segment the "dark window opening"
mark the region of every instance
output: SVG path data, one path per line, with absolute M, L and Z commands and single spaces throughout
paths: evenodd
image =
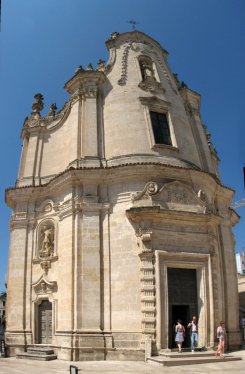
M 161 113 L 150 111 L 150 115 L 152 124 L 153 132 L 156 145 L 157 144 L 161 144 L 172 145 L 169 127 L 169 126 L 166 113 Z

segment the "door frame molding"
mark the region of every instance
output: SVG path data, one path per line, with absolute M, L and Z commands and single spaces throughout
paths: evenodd
M 32 323 L 33 329 L 32 327 L 33 339 L 34 344 L 40 344 L 39 341 L 39 307 L 42 302 L 43 301 L 47 300 L 48 301 L 52 304 L 52 339 L 53 339 L 56 329 L 55 323 L 56 307 L 56 301 L 53 297 L 52 295 L 38 295 L 38 296 L 34 302 L 33 301 Z
M 51 302 L 47 299 L 45 299 L 41 301 L 37 307 L 37 319 L 36 317 L 37 323 L 37 336 L 38 344 L 52 344 L 53 334 L 53 320 L 52 315 L 53 317 L 53 313 L 52 306 L 53 308 L 52 302 Z M 48 334 L 46 337 L 47 342 L 42 341 L 41 337 L 42 335 L 42 325 L 41 310 L 41 306 L 43 302 L 47 302 L 49 304 L 49 308 L 45 311 L 51 310 L 51 342 L 48 342 L 50 334 L 50 332 L 46 325 L 46 334 Z M 49 324 L 49 319 L 47 314 L 46 317 L 46 323 Z
M 168 280 L 167 271 L 168 267 L 175 268 L 196 269 L 197 285 L 197 299 L 199 328 L 199 345 L 206 346 L 209 340 L 208 335 L 214 331 L 213 318 L 209 318 L 213 315 L 212 286 L 210 254 L 174 252 L 165 252 L 158 250 L 155 251 L 156 261 L 156 265 L 155 269 L 156 273 L 156 306 L 157 310 L 156 327 L 156 339 L 157 349 L 169 350 L 169 315 L 168 292 Z

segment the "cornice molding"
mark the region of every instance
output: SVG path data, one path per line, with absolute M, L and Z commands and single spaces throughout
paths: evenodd
M 64 188 L 67 184 L 74 185 L 78 184 L 78 180 L 84 179 L 93 181 L 95 183 L 101 181 L 101 178 L 107 178 L 109 183 L 111 179 L 115 180 L 115 172 L 117 175 L 118 179 L 127 177 L 128 179 L 136 176 L 135 166 L 137 165 L 137 175 L 142 175 L 146 173 L 148 169 L 154 166 L 154 170 L 158 168 L 165 172 L 172 169 L 173 170 L 185 171 L 189 170 L 190 178 L 200 175 L 210 179 L 210 182 L 214 182 L 217 186 L 216 191 L 220 196 L 222 190 L 226 192 L 226 197 L 230 196 L 234 194 L 234 190 L 221 184 L 219 180 L 209 173 L 201 170 L 197 170 L 192 168 L 168 165 L 163 164 L 159 162 L 133 162 L 120 165 L 112 166 L 90 167 L 73 168 L 64 171 L 50 179 L 46 184 L 36 186 L 30 185 L 15 187 L 11 187 L 5 190 L 5 200 L 9 207 L 14 207 L 14 201 L 22 201 L 24 200 L 31 195 L 34 201 L 42 194 L 52 193 L 55 189 Z M 190 174 L 194 174 L 192 177 Z

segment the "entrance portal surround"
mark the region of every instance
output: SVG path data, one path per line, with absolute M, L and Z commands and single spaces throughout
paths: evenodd
M 40 306 L 43 301 L 47 301 L 51 303 L 52 315 L 52 319 L 51 323 L 52 327 L 52 338 L 54 337 L 56 329 L 57 323 L 56 324 L 57 316 L 57 301 L 54 297 L 54 295 L 57 291 L 57 283 L 53 281 L 49 281 L 46 275 L 42 275 L 37 282 L 32 285 L 32 311 L 31 315 L 32 315 L 31 321 L 33 338 L 33 343 L 38 344 L 40 340 L 39 331 L 40 331 L 39 327 L 39 316 Z
M 155 251 L 156 261 L 155 269 L 156 273 L 156 305 L 157 309 L 156 330 L 156 342 L 158 350 L 163 349 L 168 350 L 170 346 L 169 337 L 169 321 L 168 268 L 196 269 L 197 287 L 197 307 L 198 311 L 197 316 L 199 324 L 199 346 L 203 346 L 207 347 L 209 344 L 210 338 L 214 333 L 213 318 L 209 318 L 213 315 L 211 263 L 209 254 L 178 252 L 166 252 L 158 250 Z

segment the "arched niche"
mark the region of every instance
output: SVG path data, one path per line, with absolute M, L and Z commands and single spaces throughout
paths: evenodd
M 148 56 L 142 55 L 138 57 L 139 64 L 143 81 L 150 79 L 152 79 L 156 80 L 155 73 L 155 71 L 152 59 Z
M 41 222 L 38 227 L 37 240 L 38 245 L 37 248 L 37 257 L 41 259 L 50 258 L 54 256 L 55 254 L 55 224 L 53 220 L 54 219 L 46 219 Z

